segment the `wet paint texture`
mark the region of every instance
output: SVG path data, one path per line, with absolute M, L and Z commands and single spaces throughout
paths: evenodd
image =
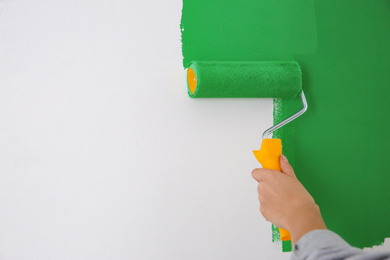
M 308 97 L 309 109 L 302 119 L 295 122 L 295 135 L 287 138 L 293 143 L 296 165 L 295 169 L 300 179 L 319 205 L 328 228 L 338 233 L 353 246 L 364 247 L 382 243 L 385 237 L 390 237 L 390 171 L 389 166 L 390 150 L 390 101 L 390 1 L 316 1 L 318 42 L 318 48 L 316 54 L 305 56 L 296 54 L 295 59 L 300 63 L 303 71 L 303 85 Z M 294 105 L 286 101 L 281 112 L 288 114 Z
M 184 0 L 182 20 L 183 66 L 187 68 L 192 61 L 224 61 L 297 60 L 303 71 L 303 88 L 308 99 L 309 109 L 302 117 L 278 131 L 275 136 L 282 139 L 283 151 L 292 163 L 298 177 L 318 203 L 328 228 L 336 232 L 354 246 L 365 247 L 382 243 L 385 237 L 390 237 L 390 172 L 388 164 L 390 141 L 389 133 L 390 129 L 390 6 L 389 0 L 367 1 L 360 0 L 350 1 L 274 1 L 258 0 L 230 1 Z M 299 99 L 274 99 L 274 121 L 278 122 L 298 110 L 301 105 Z M 288 251 L 290 245 L 284 244 L 283 250 Z
M 262 0 L 225 1 L 217 0 L 210 1 L 206 0 L 183 0 L 182 22 L 181 22 L 184 64 L 187 69 L 191 61 L 209 61 L 213 60 L 220 61 L 233 61 L 242 60 L 246 61 L 269 60 L 292 60 L 292 54 L 314 52 L 316 47 L 316 32 L 313 2 L 309 0 L 280 0 L 276 1 Z
M 195 72 L 197 79 L 197 85 L 193 95 L 189 87 L 189 96 L 195 98 L 213 98 L 217 97 L 228 98 L 246 98 L 251 97 L 255 98 L 264 97 L 274 97 L 293 98 L 298 96 L 302 89 L 302 75 L 300 67 L 298 63 L 294 61 L 285 61 L 281 62 L 277 61 L 244 62 L 206 61 L 193 62 L 190 67 Z

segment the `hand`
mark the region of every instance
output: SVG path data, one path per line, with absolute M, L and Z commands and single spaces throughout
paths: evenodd
M 319 229 L 327 229 L 321 215 L 319 208 L 312 197 L 303 186 L 296 177 L 293 169 L 283 154 L 280 161 L 281 172 L 263 168 L 252 170 L 252 177 L 259 182 L 257 189 L 259 195 L 258 198 L 260 202 L 260 211 L 266 220 L 281 228 L 289 230 L 292 238 L 292 243 L 295 244 L 303 235 L 312 230 Z

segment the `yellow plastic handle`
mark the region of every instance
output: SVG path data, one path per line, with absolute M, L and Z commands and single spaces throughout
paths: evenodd
M 261 146 L 260 150 L 257 150 L 253 151 L 253 152 L 257 160 L 259 161 L 263 168 L 265 168 L 280 171 L 280 156 L 282 153 L 282 148 L 281 139 L 264 139 Z M 286 229 L 279 228 L 280 236 L 281 241 L 286 241 L 291 240 L 291 236 L 289 232 L 290 231 L 284 230 Z

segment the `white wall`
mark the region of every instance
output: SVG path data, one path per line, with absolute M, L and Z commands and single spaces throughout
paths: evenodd
M 185 72 L 182 66 L 180 32 L 181 0 L 157 1 L 105 1 L 101 0 L 67 1 L 0 0 L 0 258 L 5 260 L 32 259 L 254 259 L 288 259 L 290 253 L 282 254 L 271 241 L 270 224 L 259 215 L 255 180 L 251 180 L 250 171 L 258 165 L 250 150 L 259 148 L 262 131 L 272 124 L 272 99 L 191 100 L 186 93 Z

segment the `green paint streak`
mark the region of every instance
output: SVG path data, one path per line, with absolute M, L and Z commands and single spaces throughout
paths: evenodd
M 278 243 L 281 242 L 282 247 L 282 251 L 284 252 L 288 252 L 292 251 L 292 246 L 291 241 L 280 241 L 280 235 L 278 227 L 277 227 L 274 225 L 272 225 L 272 242 Z
M 338 233 L 354 246 L 362 247 L 380 244 L 384 238 L 390 236 L 390 194 L 389 189 L 390 177 L 388 166 L 390 139 L 388 134 L 390 127 L 390 32 L 390 2 L 386 0 L 369 1 L 363 0 L 347 1 L 331 0 L 325 1 L 315 0 L 249 0 L 235 1 L 183 0 L 182 24 L 183 62 L 185 68 L 193 61 L 226 61 L 295 60 L 300 63 L 303 73 L 303 85 L 309 104 L 309 111 L 294 122 L 274 134 L 282 139 L 284 152 L 295 169 L 298 177 L 319 204 L 328 228 Z M 274 99 L 274 120 L 278 121 L 300 109 L 300 100 Z M 288 251 L 288 244 L 283 242 L 283 251 Z
M 282 251 L 285 252 L 291 252 L 292 250 L 292 245 L 291 241 L 282 241 Z
M 280 234 L 279 230 L 276 226 L 272 224 L 272 242 L 276 242 L 280 241 Z
M 183 0 L 182 20 L 181 24 L 182 38 L 183 64 L 186 69 L 192 61 L 201 61 L 206 60 L 227 61 L 243 60 L 247 61 L 258 60 L 291 60 L 292 55 L 298 53 L 304 54 L 314 52 L 316 48 L 316 32 L 314 10 L 312 0 L 279 0 L 275 1 L 263 0 L 244 0 L 240 1 L 228 0 L 196 0 Z
M 283 138 L 295 144 L 294 151 L 296 164 L 295 169 L 298 177 L 313 196 L 319 205 L 328 228 L 336 232 L 354 246 L 361 247 L 373 246 L 382 243 L 390 234 L 390 171 L 388 166 L 390 141 L 389 135 L 390 121 L 390 0 L 374 1 L 316 1 L 317 18 L 318 48 L 317 53 L 310 55 L 296 55 L 295 59 L 300 63 L 303 71 L 303 88 L 308 96 L 309 108 L 307 114 L 295 122 L 295 135 Z M 283 113 L 287 114 L 296 109 L 286 102 Z
M 294 126 L 297 121 L 294 121 L 274 132 L 273 137 L 275 138 L 279 138 L 282 140 L 283 148 L 283 153 L 288 159 L 290 164 L 295 168 L 295 161 L 294 150 L 295 152 L 294 140 L 295 130 Z M 287 99 L 275 98 L 273 104 L 274 102 L 274 113 L 273 111 L 274 119 L 274 124 L 276 124 L 289 116 L 299 110 L 302 106 L 300 99 Z M 282 252 L 290 252 L 292 249 L 291 241 L 282 241 Z M 275 228 L 278 232 L 278 237 L 276 238 L 280 240 L 280 235 L 278 229 L 273 225 L 273 231 Z M 275 242 L 275 239 L 273 235 L 273 242 Z
M 194 61 L 259 61 L 274 60 L 279 61 L 292 60 L 294 54 L 307 54 L 315 52 L 317 44 L 315 17 L 313 0 L 284 0 L 272 1 L 266 0 L 218 1 L 201 0 L 197 1 L 183 0 L 182 20 L 181 24 L 182 36 L 183 65 L 186 69 Z M 291 251 L 291 241 L 282 242 L 282 251 Z M 279 230 L 275 231 L 272 238 L 275 242 L 280 240 Z

